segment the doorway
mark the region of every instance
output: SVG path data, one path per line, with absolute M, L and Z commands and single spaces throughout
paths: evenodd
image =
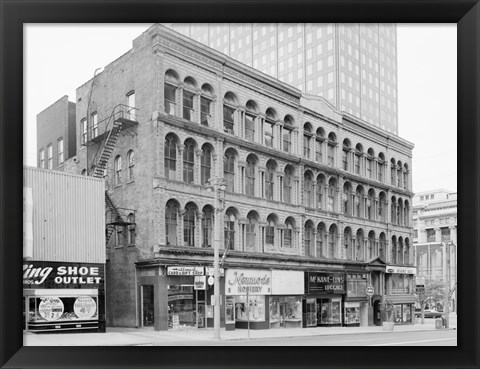
M 374 324 L 375 326 L 379 326 L 382 324 L 381 313 L 380 304 L 380 300 L 376 300 L 374 301 L 373 310 Z

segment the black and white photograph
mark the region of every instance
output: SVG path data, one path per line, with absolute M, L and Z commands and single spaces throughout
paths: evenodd
M 23 309 L 23 346 L 457 346 L 457 249 L 462 248 L 457 239 L 457 24 L 333 23 L 174 23 L 138 24 L 25 24 L 24 29 Z

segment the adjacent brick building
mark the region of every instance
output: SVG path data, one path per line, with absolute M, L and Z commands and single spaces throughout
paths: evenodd
M 75 103 L 69 101 L 66 95 L 37 115 L 37 148 L 38 152 L 37 161 L 37 167 L 47 169 L 56 169 L 63 170 L 64 161 L 76 155 L 76 123 L 75 114 L 76 110 Z
M 213 258 L 214 224 L 221 228 L 222 260 L 225 276 L 221 278 L 222 325 L 239 328 L 246 327 L 246 314 L 251 316 L 251 328 L 353 324 L 381 324 L 381 302 L 387 298 L 396 304 L 406 323 L 411 323 L 411 310 L 414 302 L 412 233 L 410 221 L 412 144 L 346 113 L 338 111 L 324 99 L 307 94 L 160 25 L 154 25 L 133 41 L 132 49 L 107 66 L 100 74 L 77 89 L 77 156 L 66 164 L 67 170 L 105 178 L 107 214 L 107 324 L 119 326 L 153 326 L 160 330 L 191 324 L 200 327 L 212 324 L 211 286 L 206 284 Z M 224 179 L 226 190 L 220 192 L 219 206 L 215 204 L 214 193 L 207 191 L 209 179 Z M 367 284 L 374 289 L 371 307 L 366 293 Z M 251 294 L 248 299 L 243 293 L 247 288 Z

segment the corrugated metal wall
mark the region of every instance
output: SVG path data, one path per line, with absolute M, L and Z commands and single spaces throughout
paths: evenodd
M 33 260 L 77 262 L 105 263 L 105 188 L 103 179 L 69 174 L 65 173 L 28 167 L 24 167 L 24 187 L 31 187 L 33 196 Z

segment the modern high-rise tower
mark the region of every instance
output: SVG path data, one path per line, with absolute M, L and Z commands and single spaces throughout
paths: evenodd
M 375 23 L 321 24 L 191 24 L 165 24 L 174 30 L 215 49 L 245 64 L 274 77 L 299 89 L 305 94 L 322 96 L 339 110 L 347 112 L 389 132 L 398 134 L 396 25 Z

